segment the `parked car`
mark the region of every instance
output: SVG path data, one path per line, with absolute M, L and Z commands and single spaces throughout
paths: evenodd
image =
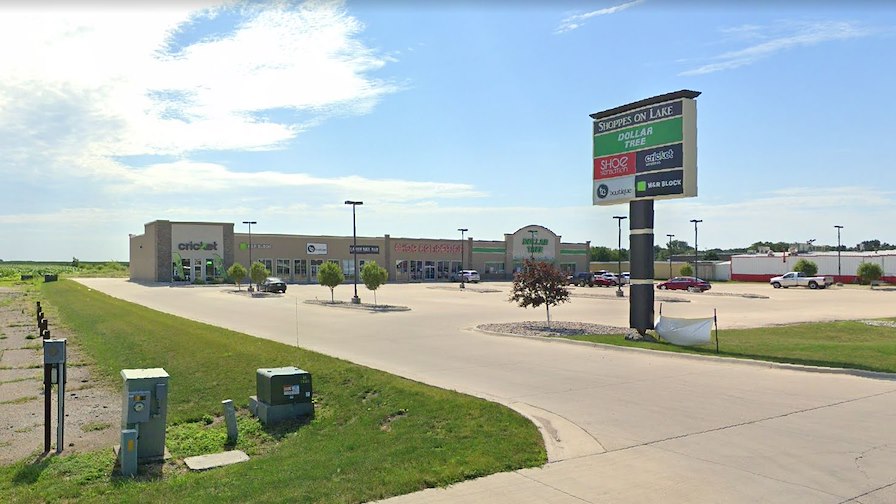
M 710 283 L 704 280 L 694 277 L 675 277 L 665 282 L 663 282 L 657 285 L 657 289 L 664 290 L 684 290 L 702 292 L 710 289 L 711 287 Z
M 595 277 L 592 273 L 588 272 L 579 272 L 574 274 L 567 277 L 567 284 L 572 285 L 580 286 L 582 287 L 586 286 L 591 287 L 595 284 Z
M 630 272 L 623 272 L 622 275 L 622 283 L 625 284 L 630 284 Z
M 789 272 L 784 275 L 771 278 L 769 282 L 775 288 L 785 288 L 795 286 L 800 286 L 807 287 L 811 289 L 825 288 L 833 284 L 833 276 L 808 276 L 801 272 Z
M 615 281 L 602 275 L 594 275 L 593 284 L 602 287 L 611 287 L 616 285 Z
M 462 270 L 459 272 L 453 273 L 450 278 L 450 281 L 455 282 L 463 282 L 478 283 L 480 280 L 480 274 L 475 270 Z
M 285 293 L 287 289 L 287 286 L 285 282 L 279 278 L 273 277 L 269 277 L 261 284 L 260 289 L 263 292 L 274 292 Z
M 615 286 L 620 284 L 620 277 L 619 277 L 614 273 L 604 271 L 600 276 L 605 279 L 611 282 L 612 285 Z

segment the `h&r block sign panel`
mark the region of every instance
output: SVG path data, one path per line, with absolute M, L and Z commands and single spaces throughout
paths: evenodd
M 672 101 L 628 111 L 594 121 L 593 140 L 593 205 L 617 204 L 640 199 L 665 199 L 697 196 L 696 149 L 696 101 L 689 98 L 680 98 Z

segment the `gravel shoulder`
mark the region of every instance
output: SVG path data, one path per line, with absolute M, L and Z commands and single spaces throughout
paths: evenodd
M 16 289 L 2 288 L 0 292 L 0 464 L 7 464 L 27 458 L 36 457 L 43 453 L 44 435 L 43 353 L 41 340 L 37 337 L 35 306 L 30 298 Z M 92 364 L 78 348 L 76 340 L 65 329 L 54 326 L 52 318 L 48 316 L 52 338 L 67 338 L 67 372 L 68 376 L 65 392 L 64 444 L 62 455 L 112 447 L 118 440 L 121 404 L 118 391 L 95 380 Z M 52 390 L 51 423 L 51 442 L 55 451 L 57 418 L 57 389 Z

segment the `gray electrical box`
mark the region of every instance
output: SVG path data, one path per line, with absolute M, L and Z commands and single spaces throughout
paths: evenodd
M 66 362 L 66 346 L 67 340 L 63 338 L 59 339 L 49 339 L 43 340 L 44 360 L 44 364 L 62 364 Z
M 152 368 L 150 369 L 127 369 L 120 371 L 123 379 L 122 410 L 122 431 L 133 430 L 137 431 L 136 454 L 140 462 L 164 459 L 169 375 L 163 368 Z
M 282 367 L 280 368 L 268 368 L 258 369 L 256 376 L 258 400 L 274 406 L 280 405 L 312 402 L 312 382 L 310 373 L 295 367 Z

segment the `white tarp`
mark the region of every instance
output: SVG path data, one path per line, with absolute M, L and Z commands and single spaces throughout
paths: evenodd
M 711 342 L 711 331 L 714 321 L 714 317 L 694 319 L 673 318 L 660 315 L 655 324 L 655 331 L 660 337 L 669 342 L 676 345 L 687 346 L 691 346 L 707 344 Z

